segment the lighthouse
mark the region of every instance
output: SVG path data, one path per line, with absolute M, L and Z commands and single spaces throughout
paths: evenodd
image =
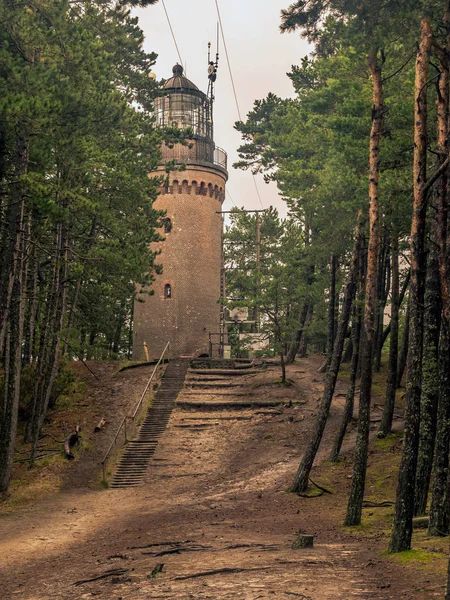
M 222 217 L 220 213 L 225 196 L 225 185 L 228 177 L 226 153 L 215 145 L 213 133 L 213 111 L 215 67 L 211 61 L 208 70 L 209 86 L 207 95 L 185 76 L 181 65 L 174 65 L 172 77 L 165 83 L 163 96 L 155 100 L 155 115 L 158 126 L 191 130 L 191 138 L 185 144 L 163 145 L 161 149 L 162 158 L 157 170 L 148 176 L 166 175 L 166 163 L 173 161 L 184 169 L 171 171 L 154 205 L 155 209 L 165 211 L 160 232 L 165 241 L 153 244 L 152 248 L 160 253 L 155 260 L 162 265 L 162 274 L 156 275 L 152 287 L 154 295 L 141 295 L 134 308 L 134 332 L 133 355 L 137 359 L 156 358 L 170 341 L 170 356 L 197 356 L 211 353 L 220 332 L 220 308 L 222 261 Z

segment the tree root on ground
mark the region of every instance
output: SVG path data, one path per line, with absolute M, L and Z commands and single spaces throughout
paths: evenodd
M 113 569 L 109 570 L 102 574 L 94 577 L 74 582 L 72 585 L 78 586 L 83 584 L 92 582 L 110 577 L 119 576 L 123 575 L 129 571 L 129 569 L 119 568 L 121 569 Z

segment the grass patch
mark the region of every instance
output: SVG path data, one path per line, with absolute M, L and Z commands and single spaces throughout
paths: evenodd
M 438 552 L 430 552 L 426 550 L 422 549 L 413 549 L 398 553 L 390 553 L 386 551 L 381 554 L 401 564 L 426 564 L 436 560 L 437 559 L 446 559 L 446 555 L 442 553 Z
M 383 452 L 389 451 L 394 447 L 396 443 L 403 435 L 398 433 L 396 434 L 390 434 L 383 438 L 375 438 L 372 443 L 372 447 L 376 450 L 381 451 L 385 451 Z

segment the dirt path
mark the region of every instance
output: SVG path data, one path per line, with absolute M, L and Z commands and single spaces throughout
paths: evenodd
M 424 577 L 391 563 L 379 555 L 383 547 L 376 539 L 370 540 L 348 535 L 337 525 L 343 521 L 347 483 L 341 493 L 308 499 L 285 493 L 312 425 L 320 387 L 315 371 L 317 360 L 313 359 L 291 368 L 289 375 L 297 382 L 289 391 L 273 385 L 275 370 L 247 380 L 236 399 L 242 400 L 243 389 L 255 400 L 272 399 L 300 400 L 299 404 L 237 410 L 207 406 L 208 401 L 217 406 L 217 393 L 193 393 L 195 388 L 188 390 L 188 396 L 206 404 L 203 408 L 175 410 L 149 468 L 143 488 L 95 491 L 81 486 L 0 521 L 1 585 L 4 597 L 28 600 L 74 600 L 97 597 L 107 600 L 180 599 L 276 599 L 336 600 L 352 598 L 377 600 L 443 597 L 434 591 L 421 591 Z M 293 551 L 289 548 L 299 529 L 316 536 L 314 549 Z M 343 404 L 339 395 L 334 405 L 322 456 L 329 445 Z M 115 574 L 96 581 L 75 585 L 77 581 L 101 576 L 113 569 Z M 165 564 L 162 577 L 147 577 L 158 563 Z

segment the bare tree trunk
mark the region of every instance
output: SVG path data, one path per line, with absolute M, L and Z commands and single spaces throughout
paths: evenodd
M 423 352 L 421 405 L 420 412 L 420 431 L 417 470 L 416 474 L 414 515 L 424 515 L 426 511 L 429 487 L 433 460 L 436 431 L 436 420 L 440 385 L 439 378 L 438 352 L 441 320 L 441 302 L 439 272 L 437 253 L 433 243 L 428 256 L 425 302 Z
M 286 383 L 286 368 L 284 354 L 282 351 L 279 353 L 280 359 L 281 371 L 282 375 L 281 378 L 281 382 L 284 386 Z
M 384 238 L 379 269 L 377 288 L 377 304 L 375 318 L 374 351 L 374 371 L 379 373 L 381 366 L 382 339 L 383 333 L 384 312 L 388 296 L 389 289 L 386 293 L 386 288 L 390 281 L 389 252 L 388 244 L 386 236 L 383 236 Z
M 358 214 L 358 224 L 348 280 L 346 287 L 343 306 L 341 313 L 341 318 L 335 340 L 330 366 L 327 372 L 324 390 L 313 434 L 308 444 L 292 485 L 289 491 L 296 492 L 301 492 L 307 489 L 309 477 L 317 452 L 319 448 L 327 420 L 333 396 L 340 365 L 346 332 L 347 332 L 352 303 L 355 293 L 358 262 L 360 254 L 361 240 L 360 227 L 361 229 L 360 216 Z
M 307 314 L 304 326 L 303 334 L 299 345 L 298 356 L 301 358 L 307 358 L 307 337 L 305 334 L 312 320 L 313 316 L 313 307 L 311 303 L 308 303 L 308 307 Z
M 384 409 L 378 433 L 378 437 L 386 437 L 391 431 L 395 404 L 395 400 L 397 375 L 398 351 L 399 323 L 399 257 L 398 234 L 394 225 L 392 233 L 391 252 L 392 270 L 391 321 L 391 334 L 389 354 L 389 365 Z
M 449 245 L 450 231 L 448 227 L 448 215 L 449 203 L 448 188 L 449 183 L 448 168 L 444 171 L 437 187 L 437 221 L 436 234 L 438 250 L 442 306 L 442 314 L 441 335 L 439 351 L 439 373 L 440 385 L 438 405 L 436 442 L 436 451 L 428 533 L 432 535 L 446 535 L 449 531 L 449 509 L 450 501 L 448 488 L 449 480 L 450 410 L 450 303 L 449 299 L 450 283 L 450 266 Z M 446 30 L 446 49 L 436 48 L 441 68 L 439 83 L 438 106 L 438 148 L 443 153 L 439 161 L 443 163 L 448 152 L 449 114 L 449 78 L 450 24 L 450 1 L 446 0 L 443 20 Z M 450 597 L 450 585 L 447 585 L 446 600 Z
M 399 310 L 402 305 L 406 292 L 409 286 L 410 276 L 410 270 L 408 270 L 407 274 L 403 283 L 401 291 L 399 297 L 398 304 Z M 391 332 L 391 320 L 386 327 L 383 332 L 382 339 L 382 348 Z
M 78 302 L 79 295 L 81 287 L 81 280 L 78 280 L 75 285 L 75 288 L 73 292 L 72 301 L 68 312 L 67 321 L 67 333 L 66 337 L 62 346 L 61 353 L 63 357 L 66 354 L 67 350 L 70 345 L 69 341 L 71 329 L 73 325 L 74 318 L 75 312 Z
M 326 370 L 328 369 L 331 362 L 333 352 L 334 342 L 336 331 L 336 283 L 337 257 L 332 253 L 330 261 L 330 282 L 329 293 L 328 316 L 327 352 Z
M 401 385 L 404 373 L 406 368 L 409 346 L 410 322 L 410 303 L 408 298 L 407 308 L 405 316 L 403 337 L 398 361 L 396 386 L 398 390 Z
M 32 264 L 32 271 L 27 292 L 28 296 L 27 309 L 24 328 L 24 338 L 23 361 L 23 365 L 28 365 L 31 363 L 34 356 L 35 333 L 37 309 L 37 300 L 38 288 L 37 284 L 38 280 L 38 264 L 36 247 L 34 245 L 31 258 Z
M 29 158 L 29 140 L 24 134 L 16 134 L 14 182 L 11 187 L 11 198 L 7 208 L 5 233 L 0 264 L 0 354 L 4 346 L 5 337 L 8 326 L 9 314 L 15 280 L 21 268 L 21 249 L 24 215 L 25 199 L 22 178 L 27 173 Z
M 293 363 L 298 352 L 303 336 L 306 319 L 307 319 L 309 302 L 305 302 L 300 317 L 299 323 L 299 327 L 296 333 L 296 338 L 291 344 L 285 360 L 286 365 Z
M 425 278 L 425 253 L 424 248 L 427 199 L 429 187 L 426 178 L 427 156 L 427 87 L 432 41 L 432 31 L 429 19 L 423 19 L 421 26 L 421 40 L 416 60 L 414 150 L 414 196 L 410 243 L 411 269 L 410 298 L 410 340 L 408 356 L 408 372 L 406 398 L 405 430 L 402 457 L 399 472 L 394 521 L 389 548 L 389 552 L 400 552 L 410 549 L 412 533 L 412 522 L 414 511 L 414 497 L 420 426 L 420 405 L 422 378 L 423 338 L 423 313 Z
M 356 377 L 358 368 L 359 350 L 361 331 L 361 308 L 356 304 L 354 307 L 354 313 L 352 327 L 352 338 L 353 342 L 352 349 L 353 349 L 351 366 L 349 378 L 349 384 L 343 413 L 339 430 L 336 435 L 333 447 L 330 456 L 330 462 L 338 462 L 340 453 L 347 428 L 353 416 L 354 406 L 354 401 L 356 382 Z
M 435 536 L 446 535 L 449 531 L 449 500 L 448 496 L 449 464 L 450 436 L 450 335 L 447 322 L 443 319 L 439 351 L 439 367 L 440 389 L 438 405 L 436 441 L 436 453 L 434 467 L 434 473 L 428 533 Z
M 42 341 L 41 352 L 38 363 L 34 393 L 33 412 L 30 430 L 33 445 L 29 464 L 34 464 L 38 439 L 48 408 L 59 364 L 59 357 L 61 337 L 64 316 L 66 311 L 67 288 L 66 283 L 68 236 L 68 227 L 65 222 L 58 226 L 59 231 L 57 247 L 58 249 L 53 282 L 54 293 L 49 297 L 50 313 L 46 313 L 50 323 L 47 334 Z
M 1 328 L 0 341 L 0 349 L 5 347 L 4 384 L 3 398 L 0 407 L 0 413 L 2 417 L 0 421 L 0 492 L 7 491 L 10 482 L 17 430 L 17 426 L 20 392 L 21 360 L 21 353 L 23 329 L 23 295 L 22 291 L 24 251 L 23 244 L 23 226 L 25 206 L 25 195 L 21 178 L 26 173 L 28 165 L 28 140 L 19 134 L 16 139 L 16 162 L 15 175 L 17 180 L 13 187 L 9 209 L 8 222 L 11 228 L 2 270 L 1 283 L 7 286 L 0 291 Z
M 129 312 L 130 318 L 129 324 L 128 339 L 128 350 L 127 355 L 129 360 L 131 360 L 133 354 L 134 332 L 134 305 L 135 299 L 134 294 L 131 299 L 130 314 Z M 84 357 L 84 353 L 82 356 Z
M 358 427 L 355 451 L 352 484 L 344 525 L 348 526 L 359 525 L 361 521 L 362 507 L 365 485 L 369 437 L 369 426 L 371 401 L 372 367 L 374 336 L 377 275 L 380 237 L 379 192 L 379 164 L 380 146 L 383 124 L 384 103 L 383 96 L 382 69 L 378 59 L 378 50 L 373 50 L 369 56 L 369 66 L 372 78 L 373 94 L 372 126 L 370 136 L 369 173 L 369 241 L 365 301 L 364 321 L 363 350 L 361 357 L 361 372 L 360 395 Z

